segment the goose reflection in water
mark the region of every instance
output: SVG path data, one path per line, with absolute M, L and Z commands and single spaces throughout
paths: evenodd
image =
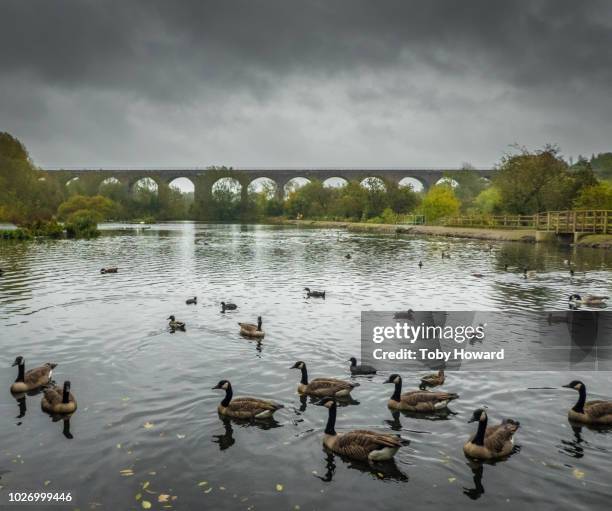
M 324 482 L 332 482 L 337 467 L 336 460 L 336 456 L 340 458 L 349 469 L 357 470 L 361 472 L 370 474 L 374 478 L 378 480 L 386 480 L 407 482 L 410 478 L 398 468 L 394 459 L 382 462 L 372 462 L 369 464 L 365 462 L 360 462 L 353 459 L 343 457 L 323 448 L 326 455 L 326 468 L 325 475 L 321 476 L 316 474 L 314 476 Z
M 230 419 L 224 418 L 222 420 L 224 428 L 224 433 L 220 435 L 213 435 L 213 438 L 212 442 L 218 444 L 220 450 L 223 451 L 234 445 L 235 441 L 233 434 L 233 427 Z
M 602 434 L 608 434 L 612 433 L 612 425 L 589 425 L 568 420 L 574 436 L 571 440 L 561 439 L 560 452 L 576 459 L 584 458 L 586 452 L 585 448 L 588 448 L 590 444 L 583 436 L 583 428 L 585 428 L 591 432 Z
M 469 461 L 468 464 L 472 471 L 474 487 L 470 488 L 463 487 L 463 493 L 468 497 L 473 500 L 477 500 L 485 493 L 485 489 L 482 484 L 482 480 L 484 469 L 483 463 L 481 462 Z
M 268 430 L 282 427 L 283 425 L 276 420 L 272 418 L 264 420 L 258 420 L 240 419 L 224 417 L 219 416 L 224 428 L 223 434 L 212 435 L 212 442 L 218 444 L 220 450 L 223 451 L 230 448 L 236 443 L 236 439 L 234 437 L 234 425 L 242 427 L 255 427 L 261 430 Z

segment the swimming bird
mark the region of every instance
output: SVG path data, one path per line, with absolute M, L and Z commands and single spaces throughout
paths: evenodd
M 406 319 L 410 320 L 414 319 L 414 311 L 411 309 L 406 310 L 408 311 L 404 311 L 396 312 L 393 317 L 395 319 Z
M 508 271 L 508 265 L 506 262 L 504 265 L 504 271 Z
M 169 321 L 169 326 L 171 330 L 180 330 L 185 331 L 185 323 L 177 320 L 176 319 L 174 315 L 172 315 L 167 318 Z
M 225 390 L 225 397 L 218 406 L 218 414 L 237 419 L 270 419 L 276 411 L 284 407 L 283 405 L 271 401 L 250 397 L 241 397 L 233 398 L 233 392 L 231 384 L 228 380 L 220 380 L 216 386 L 211 389 L 215 390 L 218 389 Z
M 189 299 L 186 300 L 186 304 L 189 305 L 193 304 L 197 304 L 197 298 L 195 295 L 193 298 Z
M 256 326 L 255 324 L 239 322 L 240 330 L 240 334 L 247 337 L 256 338 L 263 338 L 265 335 L 264 331 L 261 330 L 262 324 L 262 317 L 258 316 L 257 322 Z
M 100 271 L 101 274 L 118 273 L 118 268 L 116 267 L 112 268 L 102 268 Z
M 436 373 L 426 375 L 421 378 L 421 385 L 424 386 L 433 387 L 442 385 L 445 381 L 445 374 L 443 369 L 441 369 Z
M 18 366 L 18 376 L 14 383 L 12 384 L 10 389 L 12 393 L 21 393 L 35 390 L 48 384 L 51 380 L 52 373 L 57 364 L 48 362 L 39 367 L 31 369 L 25 372 L 25 358 L 19 355 L 11 366 Z
M 574 269 L 570 267 L 569 271 L 570 275 L 570 276 L 574 276 L 575 274 L 575 273 Z
M 421 269 L 423 267 L 423 263 L 421 259 L 418 264 L 419 268 Z
M 483 273 L 472 273 L 472 276 L 477 278 L 481 278 L 485 276 L 484 275 Z
M 308 298 L 312 297 L 325 298 L 325 291 L 320 291 L 312 290 L 311 292 L 310 288 L 307 287 L 303 289 L 307 292 L 307 296 Z
M 610 298 L 608 296 L 594 295 L 586 295 L 583 297 L 578 294 L 572 294 L 569 298 L 570 305 L 606 305 L 606 300 Z
M 351 259 L 351 257 L 352 257 L 350 253 L 347 253 L 345 256 L 346 259 Z
M 512 419 L 506 419 L 500 424 L 495 426 L 487 427 L 488 419 L 485 406 L 474 411 L 472 417 L 467 423 L 478 422 L 478 428 L 476 434 L 471 437 L 464 445 L 463 449 L 465 455 L 471 458 L 489 460 L 504 458 L 512 452 L 514 444 L 513 437 L 520 426 L 519 422 Z
M 352 357 L 348 360 L 351 362 L 350 368 L 351 374 L 356 375 L 376 374 L 377 370 L 373 366 L 365 364 L 361 364 L 357 365 L 356 357 Z
M 388 403 L 388 408 L 414 412 L 424 412 L 422 413 L 434 412 L 446 408 L 449 402 L 460 397 L 457 393 L 436 392 L 421 390 L 410 391 L 402 394 L 402 377 L 397 374 L 393 374 L 383 383 L 388 384 L 394 384 L 395 388 L 394 392 Z
M 77 408 L 77 404 L 73 394 L 71 392 L 71 381 L 65 381 L 62 388 L 55 386 L 45 389 L 41 404 L 42 409 L 47 413 L 56 414 L 66 414 L 73 413 Z
M 569 410 L 568 414 L 568 418 L 573 421 L 587 424 L 600 425 L 612 425 L 612 401 L 596 400 L 586 401 L 586 387 L 584 383 L 578 380 L 575 380 L 562 387 L 566 388 L 570 388 L 579 392 L 579 398 L 574 407 Z
M 222 310 L 222 312 L 225 312 L 227 310 L 235 310 L 237 309 L 237 305 L 233 303 L 231 303 L 221 302 Z
M 317 378 L 309 382 L 306 364 L 302 361 L 297 361 L 290 369 L 301 369 L 301 379 L 298 385 L 298 393 L 318 397 L 327 397 L 331 396 L 340 397 L 347 397 L 354 388 L 361 384 L 332 378 Z
M 534 270 L 529 270 L 526 268 L 524 268 L 523 271 L 523 275 L 525 279 L 538 277 L 537 276 L 537 272 Z
M 4 269 L 0 268 L 0 276 L 2 276 L 4 271 L 2 270 Z
M 361 461 L 373 462 L 390 460 L 403 445 L 407 445 L 408 441 L 402 439 L 398 435 L 381 433 L 368 430 L 356 430 L 338 434 L 335 429 L 337 410 L 337 401 L 331 397 L 327 397 L 318 402 L 328 409 L 328 418 L 323 439 L 323 445 L 331 451 L 342 456 Z

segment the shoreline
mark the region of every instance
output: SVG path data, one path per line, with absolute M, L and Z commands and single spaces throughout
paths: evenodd
M 496 241 L 506 241 L 530 243 L 536 243 L 536 231 L 532 229 L 514 229 L 510 230 L 464 227 L 430 226 L 426 225 L 388 224 L 377 224 L 350 222 L 308 220 L 273 219 L 271 223 L 313 228 L 334 228 L 345 229 L 351 232 L 361 232 L 398 235 L 396 234 L 446 237 Z M 587 234 L 574 244 L 575 246 L 593 248 L 612 249 L 612 235 L 597 235 Z

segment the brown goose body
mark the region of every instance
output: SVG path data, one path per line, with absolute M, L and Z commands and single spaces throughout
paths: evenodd
M 395 385 L 395 389 L 391 398 L 388 402 L 388 407 L 395 410 L 423 413 L 430 413 L 445 409 L 452 400 L 459 398 L 459 394 L 444 392 L 435 392 L 424 390 L 418 390 L 401 393 L 402 387 L 402 378 L 398 375 L 393 373 L 385 383 L 391 383 Z
M 445 375 L 444 370 L 439 370 L 438 373 L 435 373 L 423 376 L 421 379 L 421 385 L 426 386 L 433 387 L 443 385 L 445 381 Z
M 13 366 L 18 366 L 18 376 L 14 383 L 11 386 L 11 392 L 15 394 L 36 390 L 46 385 L 50 382 L 53 370 L 58 364 L 48 362 L 39 367 L 38 367 L 25 371 L 25 361 L 23 357 L 18 357 L 13 364 Z
M 271 401 L 250 397 L 239 397 L 233 398 L 233 390 L 230 382 L 226 380 L 222 380 L 212 389 L 220 389 L 225 390 L 226 395 L 222 402 L 218 405 L 218 412 L 220 415 L 236 419 L 250 420 L 257 419 L 268 419 L 272 417 L 275 412 L 283 407 L 283 405 Z
M 395 435 L 376 432 L 368 430 L 356 430 L 344 433 L 337 433 L 335 430 L 336 412 L 337 406 L 336 401 L 332 398 L 326 398 L 322 403 L 329 411 L 328 419 L 323 440 L 323 445 L 328 449 L 342 456 L 361 461 L 386 461 L 392 459 L 402 445 L 401 438 Z
M 241 322 L 237 322 L 240 327 L 240 334 L 246 337 L 254 338 L 258 338 L 260 339 L 265 337 L 265 332 L 261 329 L 262 325 L 262 318 L 258 316 L 258 323 L 256 324 L 247 323 Z
M 44 411 L 51 414 L 70 414 L 77 410 L 77 403 L 73 395 L 70 391 L 70 382 L 65 382 L 63 388 L 55 386 L 45 389 L 43 397 L 41 401 L 41 406 Z
M 568 418 L 573 421 L 585 424 L 600 425 L 612 425 L 612 401 L 600 400 L 596 400 L 586 401 L 586 387 L 583 382 L 575 380 L 563 387 L 575 389 L 579 392 L 579 398 L 575 405 L 568 412 Z
M 480 409 L 475 411 L 472 418 L 469 422 L 478 422 L 478 430 L 463 446 L 464 454 L 471 458 L 486 460 L 492 460 L 504 458 L 510 455 L 514 447 L 513 438 L 521 423 L 508 418 L 498 425 L 487 427 L 488 418 L 484 409 Z
M 290 368 L 295 369 L 300 369 L 302 376 L 297 388 L 298 392 L 305 395 L 322 398 L 331 396 L 340 398 L 349 396 L 352 390 L 360 384 L 333 378 L 316 378 L 309 382 L 306 365 L 303 361 L 298 361 Z

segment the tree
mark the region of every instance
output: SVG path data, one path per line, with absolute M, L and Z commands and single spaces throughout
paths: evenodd
M 476 173 L 474 167 L 467 163 L 463 165 L 461 170 L 449 172 L 445 174 L 445 179 L 452 180 L 458 184 L 454 189 L 455 194 L 462 203 L 463 209 L 468 209 L 472 204 L 474 200 L 488 185 L 488 181 Z
M 77 211 L 88 211 L 100 221 L 117 218 L 120 210 L 119 205 L 110 199 L 101 195 L 93 196 L 74 195 L 64 202 L 58 208 L 58 217 L 64 220 Z
M 574 202 L 574 207 L 577 209 L 599 209 L 612 210 L 612 183 L 606 182 L 602 182 L 595 185 L 583 188 Z
M 441 184 L 433 187 L 429 190 L 423 199 L 421 206 L 422 213 L 425 217 L 427 222 L 433 222 L 441 218 L 458 215 L 460 209 L 461 203 L 456 196 L 452 187 L 445 184 Z
M 473 209 L 478 213 L 489 215 L 497 214 L 502 212 L 502 199 L 500 191 L 496 187 L 492 186 L 482 191 L 473 201 Z

